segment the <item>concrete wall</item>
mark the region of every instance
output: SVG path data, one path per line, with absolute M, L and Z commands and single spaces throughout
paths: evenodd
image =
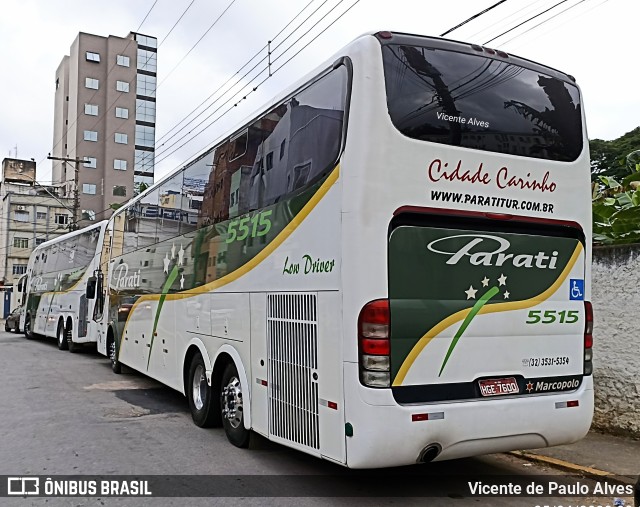
M 596 388 L 596 408 L 593 427 L 609 433 L 630 435 L 640 438 L 640 244 L 624 246 L 594 248 L 592 277 L 593 285 L 594 329 L 594 377 Z

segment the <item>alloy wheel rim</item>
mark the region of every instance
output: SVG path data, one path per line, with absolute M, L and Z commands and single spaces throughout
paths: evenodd
M 192 388 L 192 396 L 195 407 L 197 410 L 201 410 L 204 406 L 205 398 L 206 400 L 205 387 L 203 386 L 203 382 L 206 386 L 206 378 L 203 366 L 199 364 L 196 367 L 193 375 Z
M 237 428 L 242 424 L 243 406 L 241 385 L 239 379 L 234 376 L 229 381 L 222 391 L 221 401 L 222 409 L 222 415 L 229 423 L 233 428 Z

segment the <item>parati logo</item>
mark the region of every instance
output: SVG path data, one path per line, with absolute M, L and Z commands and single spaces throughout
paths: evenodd
M 46 282 L 44 282 L 41 276 L 37 276 L 32 278 L 31 283 L 32 290 L 37 291 L 46 291 L 48 290 L 48 286 Z
M 441 238 L 428 243 L 427 247 L 431 252 L 449 256 L 445 264 L 454 265 L 468 257 L 469 264 L 479 266 L 503 266 L 510 263 L 517 268 L 522 268 L 556 269 L 558 251 L 553 251 L 550 255 L 540 250 L 535 254 L 521 254 L 505 253 L 511 246 L 509 241 L 498 236 L 478 234 L 479 235 L 463 234 Z M 446 246 L 461 238 L 469 238 L 469 240 L 462 248 L 454 249 L 454 247 L 448 248 Z
M 129 267 L 127 263 L 122 263 L 114 268 L 111 285 L 116 289 L 138 288 L 140 285 L 140 270 L 136 271 L 129 275 Z

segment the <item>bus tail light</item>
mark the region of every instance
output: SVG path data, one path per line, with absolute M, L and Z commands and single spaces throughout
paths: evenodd
M 371 301 L 364 306 L 359 314 L 358 323 L 359 365 L 361 383 L 366 386 L 382 388 L 390 387 L 390 316 L 388 299 Z
M 585 376 L 591 375 L 593 371 L 593 366 L 592 362 L 593 356 L 592 348 L 593 344 L 593 311 L 591 302 L 586 301 L 584 302 L 585 308 L 585 319 L 584 342 L 584 367 L 583 371 Z

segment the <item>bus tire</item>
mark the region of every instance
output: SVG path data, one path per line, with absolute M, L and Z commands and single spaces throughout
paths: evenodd
M 118 353 L 115 340 L 113 336 L 109 336 L 107 344 L 107 351 L 111 364 L 111 368 L 114 374 L 121 374 L 122 368 L 121 364 L 118 360 Z
M 244 411 L 242 387 L 235 364 L 229 363 L 225 369 L 221 379 L 220 398 L 220 403 L 222 422 L 228 440 L 235 446 L 240 448 L 244 448 L 248 447 L 250 438 L 250 431 L 244 427 Z
M 32 330 L 31 319 L 31 317 L 28 313 L 25 318 L 24 333 L 26 338 L 30 340 L 34 339 L 35 338 L 34 334 Z
M 68 350 L 68 343 L 66 334 L 64 324 L 61 320 L 58 325 L 57 331 L 56 335 L 58 348 L 60 350 Z
M 198 352 L 193 356 L 189 370 L 188 381 L 186 388 L 186 392 L 193 421 L 198 427 L 210 427 L 214 426 L 216 413 L 216 405 L 211 388 L 207 382 L 204 361 L 201 354 Z
M 81 346 L 73 341 L 72 334 L 71 330 L 70 329 L 66 331 L 67 336 L 67 340 L 68 348 L 69 352 L 74 353 L 76 353 L 80 351 Z
M 11 332 L 11 329 L 7 322 L 5 322 L 5 331 L 7 332 Z

